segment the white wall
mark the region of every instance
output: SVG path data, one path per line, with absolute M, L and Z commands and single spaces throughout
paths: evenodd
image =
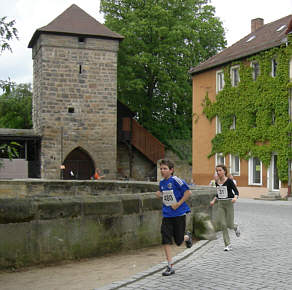
M 2 166 L 0 168 L 0 179 L 10 178 L 14 178 L 19 179 L 28 178 L 28 161 L 27 161 L 24 159 L 14 159 L 10 161 L 9 159 L 1 159 Z

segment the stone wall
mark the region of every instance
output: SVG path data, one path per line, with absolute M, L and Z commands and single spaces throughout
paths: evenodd
M 160 244 L 161 202 L 154 194 L 158 187 L 158 183 L 110 181 L 39 181 L 35 180 L 23 181 L 0 181 L 0 268 L 19 267 L 60 261 L 68 259 L 76 259 L 90 257 L 94 257 L 121 250 L 137 248 Z M 198 216 L 210 217 L 209 202 L 213 196 L 212 188 L 194 187 L 192 191 L 192 197 L 188 202 L 193 212 L 187 216 L 187 228 L 197 234 L 193 228 L 194 224 L 198 222 Z
M 33 122 L 36 133 L 42 136 L 41 153 L 41 178 L 58 179 L 60 175 L 60 166 L 68 154 L 77 147 L 82 148 L 92 159 L 95 166 L 106 170 L 108 178 L 116 178 L 116 167 L 117 89 L 117 53 L 119 44 L 118 40 L 92 38 L 86 38 L 81 42 L 77 36 L 41 34 L 34 46 L 32 51 L 34 84 L 33 105 Z
M 117 155 L 117 161 L 118 179 L 127 179 L 141 181 L 157 181 L 156 170 L 156 165 L 136 149 L 132 145 L 132 165 L 130 165 L 130 159 L 129 148 L 124 143 L 119 143 L 117 149 L 118 154 Z M 130 176 L 130 166 L 132 166 L 132 176 Z

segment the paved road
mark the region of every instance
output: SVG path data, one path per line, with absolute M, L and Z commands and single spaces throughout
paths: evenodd
M 161 264 L 147 272 L 137 275 L 130 280 L 111 284 L 101 289 L 157 289 L 161 290 L 204 289 L 242 289 L 246 290 L 253 289 L 292 289 L 292 201 L 264 201 L 241 199 L 236 205 L 236 218 L 239 222 L 241 230 L 241 237 L 237 238 L 233 232 L 230 232 L 231 240 L 233 251 L 229 252 L 223 252 L 224 245 L 222 235 L 218 234 L 217 240 L 209 242 L 203 241 L 191 249 L 186 250 L 183 257 L 175 264 L 176 274 L 168 277 L 161 276 Z

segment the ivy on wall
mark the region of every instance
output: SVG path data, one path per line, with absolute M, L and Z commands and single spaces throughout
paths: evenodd
M 236 155 L 243 159 L 247 160 L 251 157 L 258 157 L 266 168 L 270 165 L 272 154 L 276 153 L 278 156 L 277 168 L 279 177 L 282 182 L 287 182 L 288 178 L 288 160 L 292 158 L 291 143 L 291 136 L 292 128 L 289 115 L 289 90 L 292 86 L 289 77 L 289 64 L 292 54 L 292 46 L 290 37 L 289 46 L 285 45 L 262 52 L 249 58 L 247 64 L 242 62 L 235 62 L 229 65 L 224 68 L 224 77 L 225 85 L 223 90 L 218 93 L 214 102 L 212 103 L 207 94 L 203 103 L 204 113 L 210 121 L 217 115 L 221 123 L 222 132 L 216 135 L 212 140 L 212 150 L 208 157 L 217 153 L 230 154 Z M 230 70 L 233 65 L 239 65 L 240 82 L 237 87 L 233 87 L 231 83 Z M 253 79 L 253 69 L 250 65 L 251 62 L 258 62 L 260 69 L 260 73 L 256 80 Z M 276 59 L 277 65 L 276 76 L 272 78 L 272 59 Z M 235 116 L 236 124 L 235 130 L 231 128 Z

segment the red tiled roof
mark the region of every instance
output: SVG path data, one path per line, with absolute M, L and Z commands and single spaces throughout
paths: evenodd
M 79 35 L 93 37 L 99 37 L 115 39 L 122 40 L 124 37 L 119 34 L 114 32 L 109 29 L 104 25 L 100 23 L 94 18 L 81 9 L 77 5 L 73 4 L 61 14 L 51 22 L 47 25 L 36 30 L 31 39 L 28 46 L 31 49 L 41 33 L 53 33 L 60 34 Z
M 262 26 L 254 32 L 249 34 L 231 46 L 225 49 L 216 55 L 210 58 L 204 62 L 195 67 L 190 69 L 190 74 L 195 74 L 211 68 L 231 62 L 254 54 L 280 45 L 285 41 L 286 37 L 285 33 L 287 29 L 289 23 L 292 18 L 292 15 L 288 15 L 288 16 Z

